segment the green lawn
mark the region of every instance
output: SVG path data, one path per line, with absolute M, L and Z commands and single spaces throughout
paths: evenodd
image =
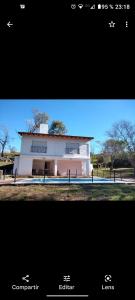
M 54 201 L 58 200 L 63 201 L 75 201 L 79 200 L 88 201 L 100 201 L 105 200 L 118 201 L 135 200 L 135 184 L 97 184 L 81 185 L 62 185 L 61 186 L 55 185 L 41 185 L 19 186 L 0 186 L 0 200 L 19 201 L 30 201 L 35 200 L 39 201 L 43 200 L 44 201 L 48 200 L 48 201 L 52 200 Z

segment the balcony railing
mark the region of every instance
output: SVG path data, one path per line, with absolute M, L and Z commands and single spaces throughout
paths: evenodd
M 47 147 L 45 146 L 31 146 L 31 152 L 36 153 L 47 153 Z
M 65 148 L 65 153 L 68 154 L 80 154 L 80 150 L 77 148 L 78 149 L 74 148 Z

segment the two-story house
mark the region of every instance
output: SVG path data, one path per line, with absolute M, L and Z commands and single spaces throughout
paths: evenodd
M 34 133 L 28 132 L 18 132 L 21 137 L 21 147 L 20 156 L 15 156 L 14 169 L 14 173 L 17 168 L 17 175 L 43 175 L 44 173 L 49 176 L 67 176 L 69 168 L 71 175 L 83 176 L 87 176 L 91 175 L 92 167 L 90 160 L 90 140 L 94 139 L 92 137 L 78 136 L 62 135 L 48 134 L 48 124 L 40 124 L 39 128 Z

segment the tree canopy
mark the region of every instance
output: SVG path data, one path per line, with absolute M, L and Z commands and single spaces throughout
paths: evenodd
M 135 167 L 135 125 L 128 121 L 123 120 L 113 124 L 112 128 L 108 131 L 107 132 L 109 139 L 110 140 L 106 141 L 105 148 L 111 151 L 112 152 L 112 156 L 115 157 L 119 155 L 117 154 L 122 154 L 127 156 L 133 167 Z
M 135 125 L 128 121 L 122 120 L 122 121 L 114 123 L 111 129 L 112 130 L 107 131 L 107 133 L 108 137 L 115 140 L 120 141 L 124 143 L 127 150 L 127 151 L 131 152 L 135 152 Z
M 63 122 L 58 120 L 56 120 L 52 122 L 49 129 L 49 134 L 62 134 L 63 135 L 67 133 L 67 130 Z

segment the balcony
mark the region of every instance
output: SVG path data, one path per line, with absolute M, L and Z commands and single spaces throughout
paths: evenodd
M 47 153 L 47 147 L 45 146 L 31 146 L 31 152 L 36 153 Z
M 65 154 L 80 154 L 80 152 L 79 148 L 65 148 Z

